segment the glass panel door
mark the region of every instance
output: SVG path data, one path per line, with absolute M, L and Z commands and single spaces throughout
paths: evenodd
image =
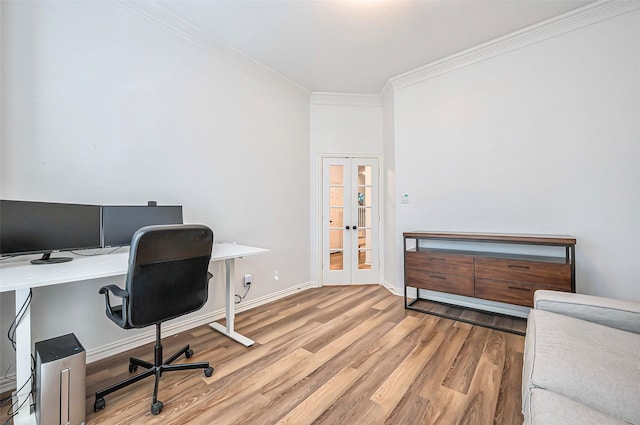
M 323 227 L 322 234 L 323 269 L 322 284 L 377 283 L 379 279 L 378 248 L 378 172 L 377 159 L 357 158 L 323 158 Z
M 329 165 L 329 172 L 329 244 L 330 270 L 344 270 L 344 217 L 345 211 L 344 194 L 345 190 L 344 185 L 344 165 Z
M 371 192 L 371 165 L 357 165 L 357 209 L 357 247 L 358 269 L 371 269 L 371 257 L 372 251 L 371 238 L 372 234 L 371 217 L 372 199 Z

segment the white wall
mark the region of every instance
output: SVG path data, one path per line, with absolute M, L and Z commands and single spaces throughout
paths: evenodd
M 143 204 L 148 200 L 183 205 L 185 222 L 202 222 L 214 228 L 217 241 L 229 241 L 270 248 L 272 253 L 239 261 L 238 274 L 253 273 L 254 283 L 246 302 L 306 283 L 310 280 L 309 251 L 309 93 L 294 86 L 286 87 L 268 82 L 270 78 L 243 70 L 218 58 L 214 53 L 116 2 L 2 2 L 2 67 L 1 198 L 103 204 Z M 107 283 L 123 283 L 123 279 L 106 279 L 34 290 L 32 313 L 34 341 L 74 331 L 88 351 L 132 336 L 136 331 L 123 332 L 106 318 L 98 287 Z M 211 296 L 208 305 L 194 316 L 223 308 L 223 272 L 219 266 L 211 286 Z M 1 330 L 5 335 L 13 315 L 13 294 L 2 294 Z M 2 371 L 11 363 L 6 338 L 2 338 Z M 274 269 L 279 271 L 279 280 L 273 280 Z
M 564 233 L 577 236 L 578 291 L 640 300 L 640 287 L 635 283 L 634 254 L 640 234 L 638 181 L 640 86 L 640 17 L 637 11 L 476 63 L 384 94 L 384 108 L 375 97 L 314 93 L 312 101 L 299 87 L 274 84 L 271 77 L 227 63 L 205 46 L 191 42 L 124 5 L 111 2 L 1 2 L 0 192 L 3 198 L 119 204 L 156 200 L 163 204 L 183 204 L 186 221 L 211 224 L 219 241 L 233 241 L 272 248 L 272 253 L 240 262 L 239 273 L 253 272 L 255 283 L 247 301 L 318 279 L 319 235 L 319 157 L 321 153 L 383 154 L 384 280 L 402 291 L 402 231 L 416 229 Z M 74 331 L 89 350 L 122 340 L 123 332 L 105 319 L 97 288 L 106 283 L 122 283 L 106 279 L 35 290 L 33 303 L 34 341 Z M 13 315 L 13 294 L 0 295 L 0 327 L 5 333 Z M 201 314 L 222 308 L 221 268 L 211 288 L 213 299 Z M 1 338 L 2 369 L 12 361 L 6 338 Z M 399 193 L 409 193 L 411 204 L 399 205 Z
M 370 155 L 382 155 L 382 105 L 379 96 L 340 94 L 314 93 L 311 98 L 310 115 L 310 183 L 311 206 L 310 212 L 311 266 L 312 280 L 319 281 L 321 227 L 320 213 L 321 203 L 320 158 L 321 154 Z
M 640 300 L 637 259 L 640 236 L 640 161 L 640 12 L 636 11 L 454 70 L 395 91 L 395 126 L 396 181 L 398 193 L 410 193 L 411 204 L 397 206 L 399 242 L 403 231 L 419 229 L 569 234 L 577 238 L 577 292 Z M 402 270 L 396 270 L 396 283 L 400 289 Z
M 398 246 L 397 206 L 399 205 L 399 196 L 396 191 L 396 170 L 395 147 L 395 93 L 388 84 L 383 91 L 383 150 L 384 164 L 382 173 L 384 181 L 384 191 L 382 191 L 382 208 L 384 220 L 383 239 L 382 253 L 384 269 L 383 284 L 396 293 L 402 285 L 396 286 L 396 282 L 403 282 L 395 279 L 402 264 L 397 261 L 403 259 L 398 254 L 398 249 L 402 249 L 402 244 Z

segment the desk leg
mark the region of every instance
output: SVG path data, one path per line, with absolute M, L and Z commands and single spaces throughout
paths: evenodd
M 226 327 L 216 322 L 210 323 L 211 327 L 238 342 L 248 347 L 254 344 L 254 341 L 234 331 L 235 307 L 235 292 L 233 284 L 235 281 L 235 259 L 225 259 L 225 267 L 226 271 L 225 276 L 225 291 L 226 295 L 225 304 Z
M 27 307 L 21 320 L 16 329 L 16 390 L 20 390 L 14 396 L 14 407 L 21 406 L 14 418 L 14 424 L 19 425 L 36 424 L 35 415 L 30 413 L 31 398 L 30 394 L 32 385 L 31 378 L 31 331 L 30 308 Z M 29 296 L 30 290 L 28 289 L 19 289 L 15 291 L 15 295 L 16 315 L 20 311 Z

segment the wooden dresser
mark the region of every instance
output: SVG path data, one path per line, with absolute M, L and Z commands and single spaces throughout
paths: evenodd
M 539 289 L 548 289 L 571 292 L 575 292 L 575 249 L 576 239 L 570 236 L 518 234 L 468 233 L 415 231 L 404 234 L 405 308 L 411 308 L 416 301 L 422 299 L 420 290 L 424 289 L 530 307 L 533 307 L 533 293 Z M 561 248 L 562 256 L 545 256 L 514 254 L 509 253 L 508 245 L 523 245 L 557 247 Z M 426 247 L 429 241 L 465 242 L 464 246 L 473 245 L 473 250 L 466 251 L 442 248 Z M 504 245 L 504 252 L 491 252 L 482 250 L 482 246 L 487 243 Z M 416 288 L 417 298 L 409 302 L 407 295 L 407 288 Z

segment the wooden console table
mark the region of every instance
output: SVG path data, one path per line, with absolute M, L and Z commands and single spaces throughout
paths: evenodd
M 533 295 L 536 290 L 547 289 L 571 292 L 575 292 L 575 252 L 576 238 L 569 236 L 523 234 L 473 233 L 413 231 L 404 233 L 404 292 L 405 308 L 436 314 L 414 306 L 416 302 L 428 299 L 421 296 L 421 289 L 447 293 L 529 307 L 533 307 Z M 437 241 L 456 241 L 481 245 L 485 243 L 555 247 L 564 248 L 564 256 L 544 256 L 482 251 L 482 249 L 466 251 L 442 248 L 422 247 L 419 242 L 424 240 Z M 411 287 L 416 289 L 416 298 L 410 303 L 406 291 Z M 408 248 L 408 240 L 414 240 L 413 246 Z

